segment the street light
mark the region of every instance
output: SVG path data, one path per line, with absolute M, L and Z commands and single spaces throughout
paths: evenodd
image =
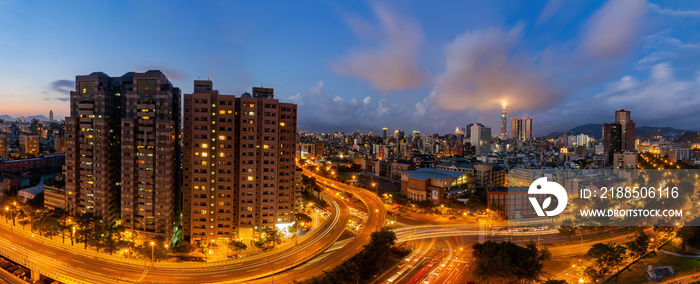
M 156 243 L 152 242 L 150 244 L 152 248 L 152 264 L 154 261 L 154 244 Z

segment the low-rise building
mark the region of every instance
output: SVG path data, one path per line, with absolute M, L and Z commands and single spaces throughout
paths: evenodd
M 421 201 L 430 200 L 435 204 L 443 202 L 446 198 L 446 193 L 450 190 L 457 188 L 466 188 L 469 182 L 469 175 L 461 172 L 452 171 L 429 168 L 422 168 L 414 170 L 401 172 L 401 194 L 414 201 Z
M 22 189 L 18 191 L 18 196 L 23 198 L 25 203 L 28 200 L 34 199 L 38 194 L 44 191 L 44 185 L 38 185 L 33 187 Z
M 64 209 L 66 208 L 66 189 L 48 185 L 44 185 L 44 206 L 51 209 L 55 209 L 59 208 Z
M 615 153 L 614 156 L 614 165 L 613 163 L 614 168 L 619 169 L 634 169 L 636 168 L 637 158 L 637 152 L 628 151 L 627 152 L 623 152 Z

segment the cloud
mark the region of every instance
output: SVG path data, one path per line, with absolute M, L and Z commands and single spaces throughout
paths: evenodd
M 324 83 L 323 81 L 319 81 L 316 85 L 311 88 L 309 92 L 309 96 L 312 97 L 317 98 L 323 95 L 324 93 Z
M 648 6 L 650 10 L 658 14 L 676 17 L 700 17 L 700 10 L 680 10 L 669 8 L 662 8 L 659 6 L 653 3 L 649 3 Z
M 435 86 L 430 96 L 442 109 L 453 110 L 462 110 L 466 109 L 487 110 L 499 108 L 504 101 L 513 109 L 525 109 L 536 110 L 548 107 L 558 101 L 561 93 L 550 85 L 551 76 L 547 74 L 549 67 L 544 65 L 537 65 L 533 58 L 522 53 L 518 47 L 518 43 L 522 36 L 523 25 L 517 25 L 511 29 L 506 30 L 499 28 L 466 32 L 458 36 L 446 46 L 446 71 L 435 78 Z M 424 108 L 422 102 L 419 110 Z
M 607 3 L 590 18 L 587 23 L 584 38 L 583 47 L 588 54 L 594 58 L 601 59 L 613 59 L 626 54 L 636 42 L 643 26 L 643 19 L 647 10 L 647 6 L 644 0 L 613 0 Z
M 338 74 L 356 77 L 368 80 L 378 91 L 396 91 L 418 87 L 422 84 L 423 76 L 418 66 L 419 50 L 424 40 L 423 30 L 419 23 L 404 16 L 400 16 L 381 4 L 374 4 L 373 10 L 379 22 L 379 27 L 375 27 L 368 23 L 357 18 L 349 17 L 346 22 L 358 36 L 369 39 L 376 44 L 355 50 L 341 60 L 331 65 L 331 69 Z
M 73 90 L 75 86 L 75 82 L 70 80 L 56 80 L 50 84 L 50 89 L 63 94 L 69 94 L 71 90 Z
M 690 43 L 684 42 L 679 39 L 672 36 L 670 30 L 665 30 L 646 37 L 644 39 L 646 43 L 644 47 L 648 52 L 642 59 L 637 62 L 636 67 L 640 69 L 647 69 L 661 62 L 680 59 L 684 62 L 692 65 L 691 68 L 694 68 L 698 59 L 700 59 L 698 52 L 700 49 L 700 43 Z

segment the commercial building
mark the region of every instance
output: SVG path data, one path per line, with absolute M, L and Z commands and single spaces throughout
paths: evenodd
M 614 153 L 624 151 L 632 151 L 636 150 L 635 145 L 635 123 L 631 120 L 630 111 L 628 110 L 620 109 L 615 112 L 615 122 L 604 124 L 603 131 L 603 141 L 604 149 L 609 159 L 610 163 L 613 159 Z
M 429 200 L 436 204 L 443 202 L 446 198 L 446 192 L 453 189 L 460 188 L 465 188 L 469 183 L 469 176 L 467 173 L 430 168 L 420 168 L 420 169 L 405 171 L 401 173 L 401 194 L 414 201 L 424 201 Z
M 620 152 L 614 153 L 613 166 L 614 168 L 619 169 L 617 168 L 626 169 L 634 169 L 636 168 L 637 158 L 637 152 L 627 151 L 625 152 Z
M 196 80 L 193 94 L 184 94 L 184 136 L 183 229 L 184 237 L 192 243 L 220 239 L 228 240 L 233 239 L 253 240 L 261 236 L 264 229 L 276 227 L 284 231 L 293 223 L 296 173 L 295 154 L 297 108 L 295 104 L 278 102 L 274 97 L 274 90 L 270 88 L 253 88 L 252 94 L 245 93 L 239 97 L 224 95 L 213 89 L 213 82 Z
M 485 127 L 482 123 L 477 123 L 467 127 L 471 131 L 470 140 L 471 143 L 474 147 L 476 155 L 484 155 L 490 153 L 491 133 L 491 128 Z
M 522 141 L 528 141 L 532 139 L 532 117 L 526 118 L 511 118 L 511 138 L 516 139 Z
M 38 155 L 40 153 L 39 146 L 39 135 L 31 134 L 20 134 L 19 137 L 20 152 L 25 155 L 34 156 Z
M 506 139 L 507 137 L 507 115 L 506 106 L 504 102 L 501 114 L 501 137 L 502 139 Z

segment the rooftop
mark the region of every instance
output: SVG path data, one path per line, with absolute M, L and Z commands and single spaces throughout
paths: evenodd
M 420 168 L 415 170 L 403 171 L 402 174 L 408 174 L 410 178 L 422 180 L 433 179 L 440 180 L 444 180 L 452 178 L 458 178 L 465 173 L 454 171 L 444 170 L 432 168 Z

